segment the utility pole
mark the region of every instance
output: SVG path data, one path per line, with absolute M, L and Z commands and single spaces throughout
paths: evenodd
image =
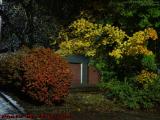
M 0 41 L 1 39 L 1 34 L 2 22 L 2 18 L 0 14 Z M 2 4 L 2 0 L 0 0 L 0 7 L 2 10 L 2 6 L 1 8 Z

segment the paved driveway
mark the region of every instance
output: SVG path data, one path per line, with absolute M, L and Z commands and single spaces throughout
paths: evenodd
M 7 95 L 2 92 L 0 92 L 0 120 L 31 120 L 26 118 L 14 117 L 17 115 L 21 115 L 25 114 L 25 113 L 22 107 L 19 106 L 16 102 L 17 101 L 14 101 L 11 97 Z
M 18 111 L 6 100 L 1 96 L 0 97 L 0 114 L 18 114 Z

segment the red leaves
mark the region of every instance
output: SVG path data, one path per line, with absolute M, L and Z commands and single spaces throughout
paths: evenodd
M 26 56 L 21 59 L 21 65 L 24 71 L 23 80 L 24 84 L 25 83 L 23 87 L 23 91 L 34 99 L 47 104 L 51 104 L 55 101 L 63 99 L 68 93 L 71 81 L 71 72 L 69 69 L 67 62 L 61 58 L 58 54 L 55 54 L 51 49 L 39 48 L 35 48 L 37 49 L 32 49 Z

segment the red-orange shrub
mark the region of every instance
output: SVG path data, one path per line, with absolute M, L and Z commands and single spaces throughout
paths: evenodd
M 66 61 L 61 58 L 58 54 L 54 53 L 51 49 L 39 48 L 34 48 L 25 56 L 21 58 L 21 69 L 23 70 L 22 73 L 23 73 L 21 81 L 22 87 L 22 91 L 24 92 L 35 100 L 48 104 L 51 104 L 56 101 L 63 100 L 64 97 L 68 94 L 72 76 L 68 65 Z

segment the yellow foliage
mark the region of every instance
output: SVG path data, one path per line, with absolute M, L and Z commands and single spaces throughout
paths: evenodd
M 112 26 L 108 24 L 102 25 L 104 24 L 98 24 L 90 22 L 87 20 L 82 18 L 73 22 L 66 31 L 62 31 L 60 34 L 60 39 L 61 37 L 62 41 L 60 45 L 60 53 L 63 55 L 67 55 L 78 54 L 93 57 L 97 54 L 97 50 L 101 47 L 112 46 L 112 50 L 108 51 L 104 51 L 104 53 L 109 54 L 109 55 L 115 57 L 113 58 L 119 59 L 123 57 L 124 56 L 133 56 L 138 54 L 147 55 L 152 54 L 152 51 L 148 50 L 147 47 L 147 42 L 150 38 L 154 40 L 158 39 L 157 33 L 153 28 L 149 28 L 144 30 L 145 31 L 141 31 L 134 33 L 131 37 L 129 36 L 123 31 L 117 27 Z
M 158 75 L 152 72 L 146 71 L 147 70 L 142 70 L 140 74 L 138 75 L 137 75 L 136 79 L 139 84 L 143 85 L 143 87 L 148 87 L 148 85 L 150 85 L 157 79 Z
M 122 55 L 122 51 L 120 49 L 116 49 L 114 50 L 110 53 L 108 54 L 111 56 L 115 57 L 117 59 L 124 57 Z
M 148 34 L 148 37 L 154 40 L 158 39 L 158 36 L 156 30 L 153 29 L 153 28 L 149 28 L 144 31 Z
M 154 40 L 158 38 L 157 35 L 157 34 L 153 28 L 149 28 L 147 29 L 143 30 L 145 31 L 141 31 L 134 33 L 132 37 L 128 37 L 128 40 L 126 41 L 122 41 L 122 43 L 109 54 L 113 56 L 116 58 L 119 58 L 120 55 L 115 52 L 117 51 L 117 49 L 121 50 L 121 52 L 119 51 L 117 52 L 121 53 L 121 56 L 124 56 L 124 55 L 129 56 L 134 56 L 140 54 L 144 55 L 148 55 L 153 54 L 152 51 L 148 50 L 147 47 L 147 42 L 149 38 L 152 38 Z M 155 34 L 152 34 L 148 31 L 151 31 Z M 117 57 L 116 57 L 116 53 L 118 55 Z

